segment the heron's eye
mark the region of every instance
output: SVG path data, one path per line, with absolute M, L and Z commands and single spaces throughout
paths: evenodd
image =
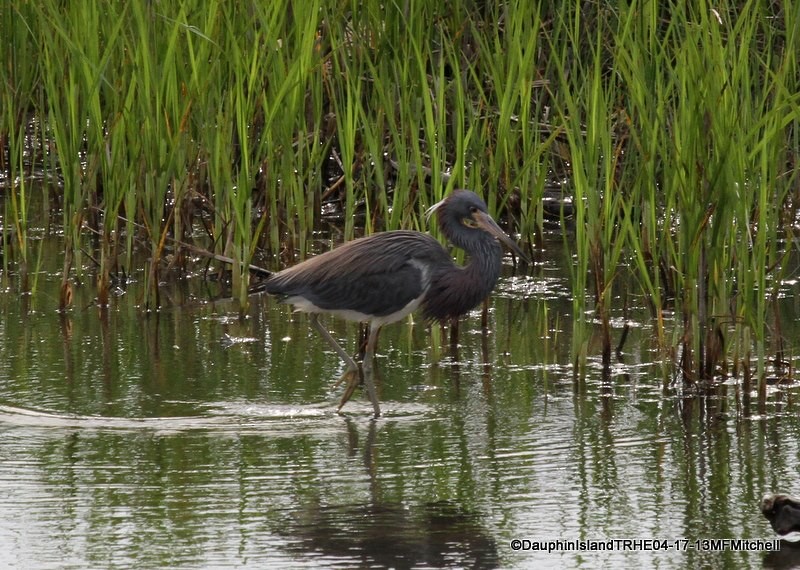
M 475 206 L 471 206 L 470 209 L 470 213 L 474 214 L 478 212 L 478 208 Z

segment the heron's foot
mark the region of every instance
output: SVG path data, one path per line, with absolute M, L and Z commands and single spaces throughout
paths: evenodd
M 335 383 L 331 389 L 336 389 L 345 381 L 349 384 L 352 380 L 352 376 L 355 376 L 360 381 L 360 370 L 357 370 L 348 368 L 342 375 Z
M 360 369 L 348 369 L 337 382 L 334 387 L 337 387 L 346 381 L 345 389 L 338 408 L 337 413 L 341 411 L 342 407 L 347 403 L 361 382 L 361 376 Z

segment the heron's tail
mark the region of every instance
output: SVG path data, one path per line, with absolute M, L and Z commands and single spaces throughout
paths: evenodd
M 262 275 L 266 274 L 267 278 L 255 284 L 251 284 L 248 290 L 248 295 L 260 294 L 267 291 L 269 278 L 273 274 L 270 272 L 266 273 L 260 272 L 258 273 Z M 261 270 L 265 272 L 267 270 Z

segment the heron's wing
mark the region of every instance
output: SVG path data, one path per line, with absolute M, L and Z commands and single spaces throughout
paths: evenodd
M 414 300 L 422 296 L 429 284 L 431 275 L 445 267 L 454 265 L 451 258 L 440 244 L 429 235 L 410 231 L 395 231 L 376 234 L 355 240 L 269 277 L 263 288 L 267 292 L 289 299 L 298 297 L 306 300 L 322 310 L 354 311 L 378 317 L 389 315 L 400 310 Z

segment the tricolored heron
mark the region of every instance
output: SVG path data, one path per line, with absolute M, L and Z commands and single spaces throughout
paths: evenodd
M 415 231 L 388 231 L 357 239 L 270 276 L 251 290 L 278 296 L 282 302 L 293 304 L 296 310 L 310 313 L 310 321 L 345 363 L 346 369 L 340 382 L 346 380 L 347 385 L 339 406 L 339 411 L 349 399 L 359 382 L 358 366 L 321 324 L 319 314 L 330 314 L 350 320 L 369 323 L 369 334 L 362 363 L 364 381 L 376 418 L 381 414 L 373 377 L 373 361 L 379 331 L 382 326 L 400 320 L 421 306 L 425 319 L 440 321 L 459 317 L 477 306 L 493 290 L 500 272 L 502 256 L 501 241 L 525 260 L 526 257 L 513 240 L 507 236 L 491 217 L 483 200 L 470 190 L 456 190 L 428 210 L 428 216 L 435 212 L 442 232 L 452 244 L 466 251 L 471 259 L 464 267 L 456 265 L 445 248 L 430 235 Z

